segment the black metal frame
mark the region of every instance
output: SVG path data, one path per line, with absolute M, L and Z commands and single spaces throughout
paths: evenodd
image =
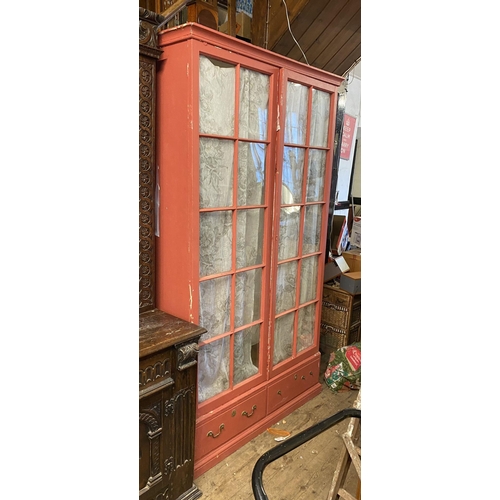
M 337 108 L 335 123 L 334 148 L 334 155 L 332 163 L 332 174 L 330 192 L 326 245 L 325 260 L 326 264 L 329 260 L 329 256 L 331 248 L 331 234 L 334 212 L 339 209 L 335 203 L 340 157 L 340 148 L 343 131 L 343 121 L 345 112 L 346 98 L 346 91 L 338 93 Z
M 255 500 L 269 500 L 263 486 L 263 474 L 264 470 L 267 465 L 298 447 L 347 418 L 361 418 L 361 410 L 353 408 L 349 408 L 340 411 L 290 438 L 265 453 L 259 458 L 254 467 L 252 475 L 252 488 Z
M 348 194 L 349 200 L 353 200 L 352 192 L 354 177 L 355 170 L 356 160 L 358 145 L 358 139 L 356 139 L 354 147 L 354 151 L 351 170 L 350 180 Z

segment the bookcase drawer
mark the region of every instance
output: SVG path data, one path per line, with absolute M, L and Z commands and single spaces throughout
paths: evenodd
M 316 359 L 308 363 L 301 368 L 288 373 L 281 377 L 276 381 L 270 384 L 268 390 L 268 412 L 270 413 L 296 397 L 319 381 L 319 375 L 320 355 Z
M 244 430 L 263 418 L 266 414 L 266 388 L 263 389 L 248 397 L 235 405 L 216 414 L 197 427 L 195 439 L 195 460 L 198 460 L 207 454 L 228 441 Z

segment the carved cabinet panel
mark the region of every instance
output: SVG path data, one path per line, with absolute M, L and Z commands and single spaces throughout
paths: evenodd
M 152 310 L 140 315 L 139 403 L 139 500 L 190 500 L 200 497 L 201 493 L 193 483 L 194 469 L 194 444 L 196 413 L 197 368 L 198 338 L 207 330 L 181 320 L 158 310 Z
M 156 28 L 163 18 L 153 12 L 140 8 L 139 13 L 139 312 L 144 312 L 155 308 L 155 272 L 154 211 L 155 163 L 156 81 L 156 66 L 160 51 L 157 46 L 157 39 Z

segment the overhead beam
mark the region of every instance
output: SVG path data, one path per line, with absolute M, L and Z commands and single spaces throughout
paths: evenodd
M 157 27 L 157 32 L 171 19 L 179 12 L 185 7 L 189 0 L 177 0 L 174 4 L 170 5 L 167 9 L 159 14 L 164 17 L 164 21 Z

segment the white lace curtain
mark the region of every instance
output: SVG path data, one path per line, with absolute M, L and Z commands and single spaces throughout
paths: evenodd
M 245 268 L 262 264 L 264 224 L 264 210 L 260 208 L 245 208 L 264 204 L 266 145 L 262 141 L 267 140 L 269 89 L 269 76 L 241 67 L 239 79 L 239 111 L 236 117 L 235 102 L 236 66 L 200 56 L 200 133 L 219 137 L 200 137 L 200 277 L 205 278 L 200 283 L 200 324 L 208 330 L 201 340 L 205 341 L 231 331 L 231 309 L 234 309 L 234 328 L 239 329 L 261 319 L 262 268 L 240 271 Z M 319 252 L 321 221 L 321 205 L 304 205 L 304 201 L 310 203 L 323 201 L 326 151 L 319 149 L 327 146 L 330 97 L 328 93 L 313 89 L 307 176 L 304 180 L 305 148 L 309 87 L 291 82 L 287 86 L 287 101 L 285 121 L 285 142 L 289 144 L 284 151 L 282 194 L 278 248 L 278 261 L 297 257 L 301 216 L 305 217 L 301 255 Z M 315 299 L 317 280 L 318 256 L 311 256 L 300 259 L 301 279 L 297 284 L 299 260 L 279 264 L 276 287 L 276 315 L 295 307 L 296 286 L 300 287 L 300 306 Z M 230 374 L 230 335 L 201 346 L 199 358 L 199 402 L 204 401 L 229 388 Z M 298 314 L 297 351 L 312 345 L 316 303 L 276 318 L 273 360 L 275 364 L 292 355 L 295 315 Z M 233 384 L 240 383 L 258 372 L 258 350 L 261 324 L 256 324 L 234 333 Z M 234 175 L 238 175 L 237 192 L 233 193 Z M 233 138 L 236 134 L 241 139 L 236 149 Z M 306 200 L 301 199 L 305 180 L 306 184 Z M 236 238 L 236 254 L 233 259 L 233 238 Z M 233 202 L 235 198 L 238 209 L 234 215 Z M 237 272 L 231 273 L 234 259 Z M 231 289 L 233 278 L 235 283 L 233 298 Z M 237 172 L 233 172 L 236 154 Z M 222 273 L 228 275 L 209 278 Z
M 301 255 L 305 257 L 300 260 L 300 274 L 298 260 L 283 263 L 278 265 L 276 288 L 276 305 L 275 314 L 279 315 L 295 306 L 296 290 L 299 285 L 299 310 L 275 318 L 273 364 L 281 362 L 292 356 L 295 315 L 298 314 L 297 323 L 297 353 L 313 344 L 316 307 L 315 303 L 303 306 L 316 298 L 318 274 L 318 257 L 306 255 L 320 251 L 320 246 L 322 215 L 322 205 L 303 205 L 303 202 L 311 203 L 323 201 L 326 164 L 326 150 L 314 149 L 327 146 L 330 106 L 330 94 L 312 88 L 312 112 L 311 116 L 305 200 L 302 199 L 305 165 L 309 87 L 290 81 L 287 85 L 285 128 L 285 144 L 282 169 L 282 192 L 278 246 L 278 261 L 299 257 L 300 220 L 304 216 Z
M 258 141 L 267 140 L 267 129 L 269 90 L 269 77 L 241 67 L 240 72 L 238 137 L 249 141 L 240 141 L 236 151 L 233 139 L 200 137 L 200 209 L 218 209 L 200 212 L 200 277 L 205 277 L 231 271 L 233 264 L 233 234 L 236 239 L 236 254 L 234 258 L 236 267 L 234 297 L 231 296 L 232 274 L 200 281 L 200 324 L 208 330 L 201 340 L 206 341 L 215 336 L 229 332 L 231 328 L 230 313 L 234 308 L 234 328 L 238 329 L 259 320 L 261 315 L 262 268 L 240 271 L 245 268 L 262 264 L 264 225 L 264 208 L 243 208 L 264 204 L 266 145 Z M 200 133 L 232 137 L 235 133 L 235 109 L 234 104 L 236 67 L 202 56 L 200 60 Z M 199 401 L 203 401 L 229 388 L 230 336 L 203 345 L 200 350 L 199 377 Z M 233 384 L 240 383 L 258 372 L 258 356 L 251 354 L 259 352 L 260 324 L 243 329 L 234 334 Z M 233 194 L 234 158 L 237 153 L 237 193 Z M 235 194 L 238 209 L 234 218 L 232 207 Z

